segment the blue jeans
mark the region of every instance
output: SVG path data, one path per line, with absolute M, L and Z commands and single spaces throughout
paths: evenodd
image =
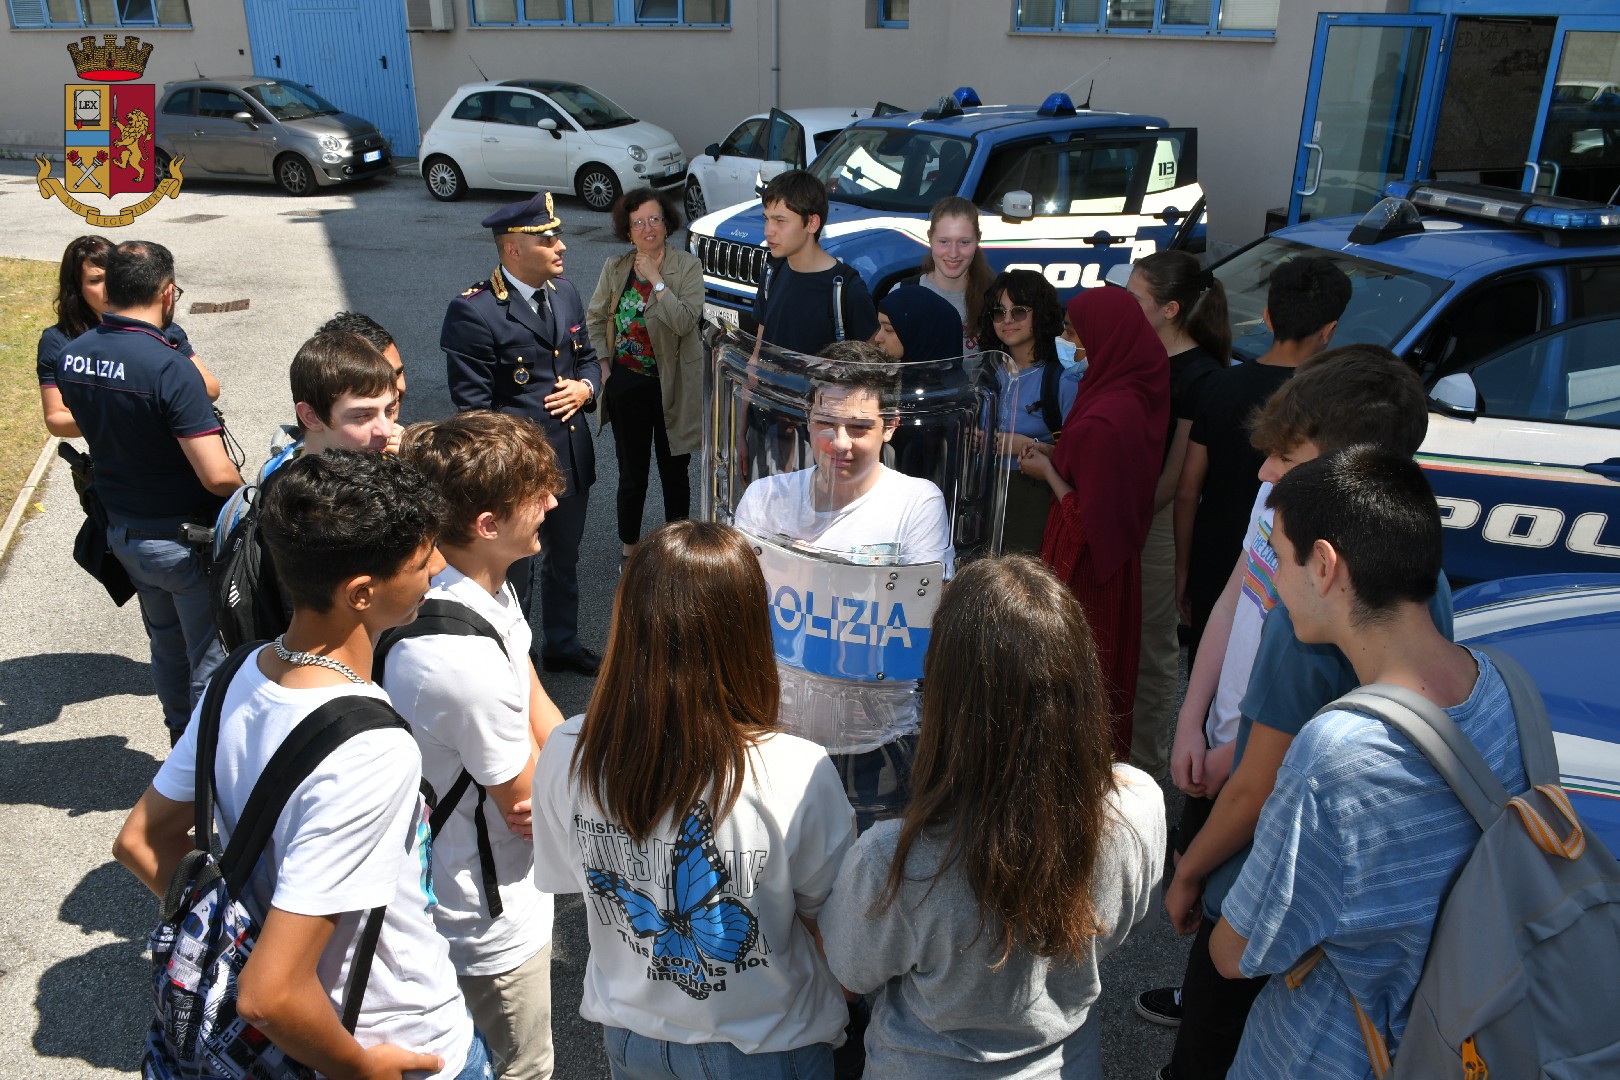
M 167 727 L 173 732 L 183 731 L 210 675 L 224 659 L 224 651 L 216 636 L 204 567 L 198 552 L 176 540 L 112 524 L 107 529 L 108 545 L 128 574 L 136 590 L 149 642 L 153 680 Z
M 455 1074 L 454 1080 L 493 1080 L 494 1071 L 486 1042 L 482 1034 L 475 1029 L 469 1049 L 461 1071 Z
M 873 750 L 855 754 L 830 754 L 830 759 L 844 783 L 846 794 L 856 815 L 856 835 L 863 833 L 878 821 L 900 817 L 909 803 L 911 795 L 911 776 L 918 739 L 917 732 L 899 737 Z
M 626 1029 L 604 1026 L 604 1041 L 613 1080 L 805 1080 L 809 1078 L 828 1080 L 832 1077 L 832 1048 L 830 1044 L 815 1044 L 788 1051 L 746 1054 L 729 1043 L 715 1042 L 686 1045 L 647 1038 Z

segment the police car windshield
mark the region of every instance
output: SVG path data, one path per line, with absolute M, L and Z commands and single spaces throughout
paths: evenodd
M 271 82 L 244 87 L 244 91 L 259 103 L 277 120 L 294 120 L 312 116 L 336 114 L 339 110 L 317 94 L 307 88 L 287 83 Z
M 941 197 L 958 193 L 970 156 L 970 142 L 962 138 L 905 129 L 852 127 L 844 130 L 816 160 L 811 171 L 826 184 L 831 200 L 877 209 L 924 213 Z
M 561 107 L 585 130 L 597 130 L 623 126 L 636 123 L 637 119 L 616 104 L 587 87 L 575 86 L 546 90 L 552 100 Z
M 1352 297 L 1331 341 L 1334 346 L 1358 343 L 1368 343 L 1393 348 L 1424 311 L 1428 310 L 1449 287 L 1448 281 L 1361 258 L 1349 253 L 1316 248 L 1277 238 L 1266 238 L 1213 269 L 1227 291 L 1235 360 L 1253 360 L 1269 350 L 1273 340 L 1264 319 L 1270 273 L 1283 262 L 1302 256 L 1326 257 L 1347 274 L 1352 284 Z

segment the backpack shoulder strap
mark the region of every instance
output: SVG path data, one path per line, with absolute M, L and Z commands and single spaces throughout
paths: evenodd
M 1042 366 L 1040 400 L 1043 422 L 1054 439 L 1060 434 L 1064 419 L 1061 409 L 1061 381 L 1064 373 L 1061 361 L 1054 357 L 1046 361 Z
M 232 681 L 251 656 L 256 656 L 259 647 L 266 643 L 261 641 L 250 643 L 232 652 L 211 676 L 202 699 L 196 736 L 196 758 L 194 768 L 195 843 L 201 851 L 211 850 L 214 832 L 213 809 L 215 798 L 215 765 L 224 700 Z
M 399 641 L 415 637 L 439 635 L 484 637 L 494 641 L 505 655 L 506 646 L 499 632 L 485 619 L 469 607 L 456 601 L 443 598 L 433 598 L 424 602 L 419 609 L 416 619 L 407 624 L 387 630 L 379 638 L 373 655 L 373 680 L 379 683 L 383 681 L 387 655 Z
M 843 304 L 845 287 L 845 278 L 843 273 L 835 273 L 832 283 L 832 311 L 834 322 L 835 342 L 841 342 L 846 340 L 846 328 Z M 835 270 L 842 269 L 841 262 Z
M 441 635 L 486 637 L 494 641 L 506 654 L 506 646 L 500 635 L 488 621 L 464 604 L 444 598 L 434 598 L 423 603 L 412 623 L 386 631 L 380 638 L 374 651 L 373 678 L 379 682 L 383 681 L 387 654 L 398 641 L 414 637 Z M 436 837 L 470 787 L 477 789 L 478 801 L 473 817 L 481 874 L 491 918 L 498 918 L 504 910 L 498 889 L 493 852 L 484 811 L 486 792 L 464 768 L 431 811 L 429 822 L 430 835 Z
M 1532 787 L 1560 783 L 1560 774 L 1556 746 L 1544 700 L 1530 675 L 1517 660 L 1499 648 L 1488 646 L 1476 647 L 1493 662 L 1507 687 L 1518 728 L 1521 755 L 1527 778 Z
M 292 794 L 326 757 L 349 739 L 365 731 L 396 727 L 408 733 L 409 725 L 384 701 L 369 696 L 347 695 L 331 699 L 304 718 L 282 742 L 255 783 L 219 864 L 231 894 L 239 897 Z
M 1408 738 L 1422 752 L 1483 830 L 1491 825 L 1504 810 L 1510 796 L 1478 750 L 1445 711 L 1412 690 L 1387 684 L 1366 685 L 1328 704 L 1317 715 L 1336 708 L 1368 715 L 1389 724 Z

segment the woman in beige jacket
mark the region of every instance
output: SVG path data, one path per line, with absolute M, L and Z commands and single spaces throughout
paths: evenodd
M 587 332 L 604 369 L 605 399 L 602 424 L 614 423 L 618 467 L 617 522 L 624 555 L 628 557 L 639 538 L 650 467 L 654 453 L 663 490 L 665 522 L 686 518 L 690 514 L 689 455 L 702 447 L 703 382 L 700 331 L 703 297 L 702 271 L 697 259 L 667 240 L 683 223 L 675 202 L 645 186 L 626 193 L 611 209 L 615 236 L 633 245 L 630 251 L 606 262 L 587 309 Z

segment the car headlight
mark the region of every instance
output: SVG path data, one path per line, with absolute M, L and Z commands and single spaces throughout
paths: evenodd
M 631 144 L 627 149 L 629 155 L 634 161 L 643 162 L 647 159 L 647 153 L 645 149 L 639 145 Z
M 342 143 L 336 136 L 330 135 L 322 135 L 319 140 L 320 147 L 325 151 L 336 152 L 342 149 Z

